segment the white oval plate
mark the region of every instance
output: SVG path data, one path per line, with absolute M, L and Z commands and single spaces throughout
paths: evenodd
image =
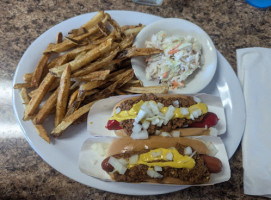
M 201 68 L 197 70 L 185 80 L 185 87 L 183 88 L 173 89 L 169 88 L 171 93 L 180 93 L 185 94 L 192 93 L 196 93 L 200 91 L 207 86 L 212 79 L 215 73 L 217 65 L 217 55 L 216 50 L 213 43 L 211 39 L 205 31 L 198 26 L 186 20 L 175 18 L 167 18 L 155 22 L 151 24 L 146 26 L 137 36 L 133 45 L 134 45 L 138 48 L 142 48 L 146 47 L 145 42 L 150 40 L 152 36 L 160 31 L 165 31 L 169 35 L 178 35 L 185 36 L 189 35 L 197 39 L 202 46 L 202 52 L 201 61 L 203 64 Z M 144 57 L 140 56 L 138 57 L 132 58 L 132 64 L 136 77 L 142 81 L 144 86 L 154 86 L 159 85 L 157 80 L 147 80 L 145 74 L 146 63 Z
M 79 152 L 84 141 L 90 137 L 87 131 L 87 124 L 85 123 L 69 127 L 63 136 L 52 144 L 47 143 L 39 137 L 31 121 L 22 121 L 24 111 L 24 107 L 19 94 L 19 90 L 13 90 L 13 108 L 18 123 L 26 139 L 31 146 L 42 158 L 46 162 L 55 169 L 66 176 L 85 185 L 106 191 L 117 193 L 133 195 L 151 195 L 168 193 L 184 189 L 186 187 L 176 186 L 152 186 L 118 183 L 114 183 L 104 182 L 86 175 L 80 172 L 78 164 Z M 218 68 L 212 81 L 207 88 L 202 91 L 209 94 L 213 94 L 221 97 L 225 111 L 227 123 L 227 131 L 222 138 L 226 148 L 229 158 L 234 154 L 240 142 L 243 133 L 245 122 L 245 114 L 244 99 L 239 82 L 234 72 L 229 64 L 221 54 L 218 54 Z M 94 12 L 74 17 L 52 27 L 36 39 L 27 49 L 21 59 L 17 67 L 14 77 L 13 84 L 23 82 L 23 74 L 33 71 L 40 59 L 43 51 L 49 42 L 55 42 L 55 37 L 58 32 L 62 31 L 65 36 L 69 30 L 78 27 L 83 24 L 96 14 Z M 127 11 L 107 11 L 121 25 L 125 25 L 129 24 L 134 25 L 141 23 L 147 25 L 160 19 L 160 17 L 143 13 Z M 51 119 L 49 124 L 53 124 L 54 119 Z

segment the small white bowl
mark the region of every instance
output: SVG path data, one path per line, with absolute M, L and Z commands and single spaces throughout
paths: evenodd
M 182 19 L 174 18 L 167 18 L 155 22 L 151 24 L 146 26 L 137 36 L 135 40 L 134 45 L 138 48 L 142 48 L 146 47 L 144 42 L 150 40 L 152 35 L 157 33 L 160 31 L 165 31 L 169 35 L 190 35 L 195 38 L 201 43 L 202 47 L 202 52 L 201 61 L 203 64 L 201 68 L 197 70 L 185 80 L 185 87 L 178 89 L 170 89 L 170 93 L 196 93 L 200 91 L 207 86 L 212 79 L 215 73 L 217 65 L 217 54 L 216 49 L 211 39 L 205 31 L 198 26 L 188 21 Z M 145 73 L 146 63 L 144 57 L 140 56 L 138 57 L 132 58 L 132 66 L 134 70 L 135 74 L 138 79 L 142 81 L 144 86 L 154 86 L 159 85 L 157 80 L 150 81 L 146 79 Z

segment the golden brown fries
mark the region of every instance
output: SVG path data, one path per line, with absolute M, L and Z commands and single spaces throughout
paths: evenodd
M 26 83 L 31 82 L 33 74 L 34 73 L 28 73 L 24 74 L 23 78 L 25 82 L 28 82 Z
M 72 114 L 62 120 L 62 121 L 51 133 L 51 135 L 57 137 L 61 135 L 64 130 L 80 117 L 84 114 L 88 112 L 91 107 L 94 103 L 95 102 L 91 102 L 83 106 L 77 110 Z
M 95 48 L 89 51 L 79 59 L 76 59 L 70 62 L 60 66 L 59 67 L 51 68 L 50 71 L 51 72 L 57 76 L 61 76 L 62 73 L 69 64 L 72 72 L 78 69 L 79 69 L 85 65 L 96 59 L 104 53 L 108 51 L 111 47 L 112 43 L 112 39 L 109 39 Z
M 23 104 L 27 105 L 29 103 L 30 99 L 27 93 L 26 88 L 22 88 L 20 92 L 20 95 L 22 99 Z
M 51 112 L 56 105 L 57 99 L 58 89 L 53 93 L 52 93 L 50 97 L 49 97 L 45 103 L 36 115 L 33 120 L 33 123 L 36 124 L 42 124 L 43 122 L 46 118 Z
M 133 93 L 158 93 L 156 94 L 160 93 L 164 93 L 162 94 L 168 93 L 168 89 L 169 90 L 168 86 L 157 86 L 141 87 L 136 87 L 130 86 L 132 87 L 126 87 L 122 88 L 123 91 Z
M 68 65 L 62 74 L 60 81 L 60 85 L 59 87 L 57 100 L 56 109 L 55 122 L 55 126 L 56 126 L 61 122 L 65 115 L 68 101 L 69 90 L 70 86 L 70 76 L 71 70 L 69 65 Z
M 46 66 L 48 59 L 49 61 L 50 54 L 44 54 L 40 60 L 32 76 L 31 83 L 32 87 L 38 87 L 40 83 L 41 77 L 42 79 L 42 74 L 44 70 L 44 69 Z
M 32 82 L 28 82 L 26 83 L 19 83 L 15 84 L 13 88 L 16 89 L 27 88 L 25 89 L 32 88 L 31 83 Z
M 69 31 L 68 35 L 62 34 L 62 32 L 56 33 L 56 42 L 48 44 L 47 48 L 44 50 L 38 65 L 32 73 L 26 73 L 23 78 L 26 83 L 18 83 L 14 85 L 14 89 L 21 89 L 20 94 L 25 107 L 23 120 L 32 120 L 40 136 L 50 144 L 50 139 L 49 134 L 55 137 L 60 136 L 70 125 L 82 122 L 86 117 L 89 110 L 95 101 L 114 95 L 120 95 L 138 93 L 164 93 L 168 92 L 168 86 L 147 87 L 143 87 L 142 82 L 136 79 L 131 64 L 130 58 L 136 56 L 148 56 L 153 54 L 160 53 L 160 50 L 148 48 L 138 49 L 132 47 L 135 37 L 144 26 L 142 24 L 121 26 L 107 13 L 103 11 L 98 11 L 95 16 L 80 27 Z M 51 122 L 53 117 L 55 120 L 55 125 L 53 130 L 45 130 L 44 123 L 47 119 Z
M 38 125 L 34 124 L 35 127 L 38 132 L 39 136 L 44 139 L 44 140 L 50 144 L 50 139 L 47 132 L 43 126 L 43 125 L 38 124 L 40 125 Z
M 62 42 L 63 40 L 63 36 L 62 32 L 60 32 L 57 34 L 56 41 L 57 44 Z
M 47 75 L 41 83 L 38 89 L 33 97 L 27 105 L 25 109 L 23 120 L 29 120 L 35 113 L 39 105 L 42 101 L 48 90 L 50 86 L 53 82 L 55 79 L 55 77 L 49 73 Z

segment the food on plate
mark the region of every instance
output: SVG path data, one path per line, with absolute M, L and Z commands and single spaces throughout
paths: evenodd
M 134 140 L 129 137 L 122 137 L 109 142 L 97 141 L 90 139 L 84 143 L 79 156 L 79 166 L 81 171 L 91 176 L 104 180 L 109 180 L 119 182 L 141 183 L 143 182 L 165 184 L 189 185 L 212 184 L 228 180 L 230 171 L 226 152 L 223 144 L 220 138 L 207 136 L 204 141 L 202 138 L 187 138 L 183 137 L 175 138 L 164 138 L 162 141 L 160 136 L 152 136 L 147 140 Z
M 145 88 L 137 82 L 132 69 L 130 58 L 134 56 L 157 54 L 160 50 L 153 48 L 136 49 L 131 47 L 136 36 L 144 26 L 142 24 L 121 26 L 107 13 L 103 11 L 99 11 L 94 17 L 80 27 L 72 30 L 67 34 L 60 32 L 56 32 L 56 39 L 54 38 L 55 43 L 50 43 L 44 51 L 39 62 L 37 62 L 36 68 L 30 73 L 26 73 L 23 78 L 26 83 L 16 83 L 13 89 L 22 89 L 21 95 L 24 99 L 22 103 L 26 104 L 23 120 L 32 120 L 38 131 L 42 132 L 49 127 L 42 126 L 46 119 L 51 118 L 50 115 L 53 114 L 55 118 L 55 127 L 51 130 L 46 130 L 52 136 L 57 137 L 61 135 L 70 125 L 78 123 L 86 119 L 86 115 L 92 105 L 95 101 L 122 93 L 130 94 L 135 90 L 131 87 L 140 87 L 141 90 Z M 30 98 L 27 104 L 26 96 Z M 48 142 L 48 138 L 42 137 Z
M 167 32 L 161 31 L 152 36 L 150 41 L 145 42 L 147 48 L 157 48 L 163 51 L 163 53 L 158 54 L 150 56 L 146 58 L 147 65 L 146 70 L 146 76 L 147 80 L 156 80 L 160 84 L 166 84 L 173 89 L 178 88 L 185 87 L 185 81 L 194 71 L 202 67 L 201 59 L 202 53 L 202 49 L 201 45 L 197 39 L 191 36 L 173 35 L 167 35 Z
M 165 95 L 143 94 L 144 95 L 127 98 L 121 101 L 114 106 L 112 117 L 108 120 L 106 128 L 110 130 L 115 130 L 116 134 L 122 136 L 127 135 L 135 139 L 147 139 L 151 135 L 158 135 L 166 137 L 173 137 L 197 135 L 206 135 L 215 134 L 215 130 L 211 128 L 217 124 L 219 119 L 215 113 L 208 111 L 208 106 L 202 102 L 200 98 L 194 96 L 178 95 L 171 95 L 167 94 Z

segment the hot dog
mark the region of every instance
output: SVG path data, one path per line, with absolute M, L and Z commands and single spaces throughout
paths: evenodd
M 139 183 L 143 182 L 165 184 L 187 185 L 212 184 L 210 179 L 213 173 L 220 175 L 225 173 L 224 164 L 226 168 L 230 168 L 226 164 L 221 162 L 221 157 L 213 157 L 213 151 L 204 142 L 198 139 L 186 138 L 182 137 L 176 138 L 164 138 L 162 142 L 160 136 L 150 136 L 148 140 L 134 140 L 129 137 L 124 137 L 113 140 L 106 148 L 98 146 L 96 142 L 93 147 L 85 147 L 85 149 L 92 149 L 92 157 L 81 157 L 81 160 L 95 159 L 88 165 L 97 164 L 87 168 L 91 169 L 89 175 L 94 176 L 98 178 L 105 179 L 105 175 L 101 171 L 108 175 L 108 179 L 112 181 L 121 182 Z M 101 153 L 101 149 L 104 149 L 105 153 Z M 101 157 L 94 159 L 94 157 L 100 155 Z M 87 174 L 86 170 L 80 170 Z M 219 180 L 222 180 L 220 176 Z
M 175 136 L 175 137 L 182 136 L 210 135 L 210 128 L 216 125 L 219 119 L 215 113 L 209 112 L 206 104 L 196 97 L 181 95 L 169 95 L 159 96 L 152 94 L 144 94 L 142 95 L 125 99 L 119 102 L 113 109 L 113 116 L 108 120 L 106 128 L 110 130 L 115 130 L 116 134 L 120 136 L 128 135 L 135 139 L 146 139 L 150 135 Z

